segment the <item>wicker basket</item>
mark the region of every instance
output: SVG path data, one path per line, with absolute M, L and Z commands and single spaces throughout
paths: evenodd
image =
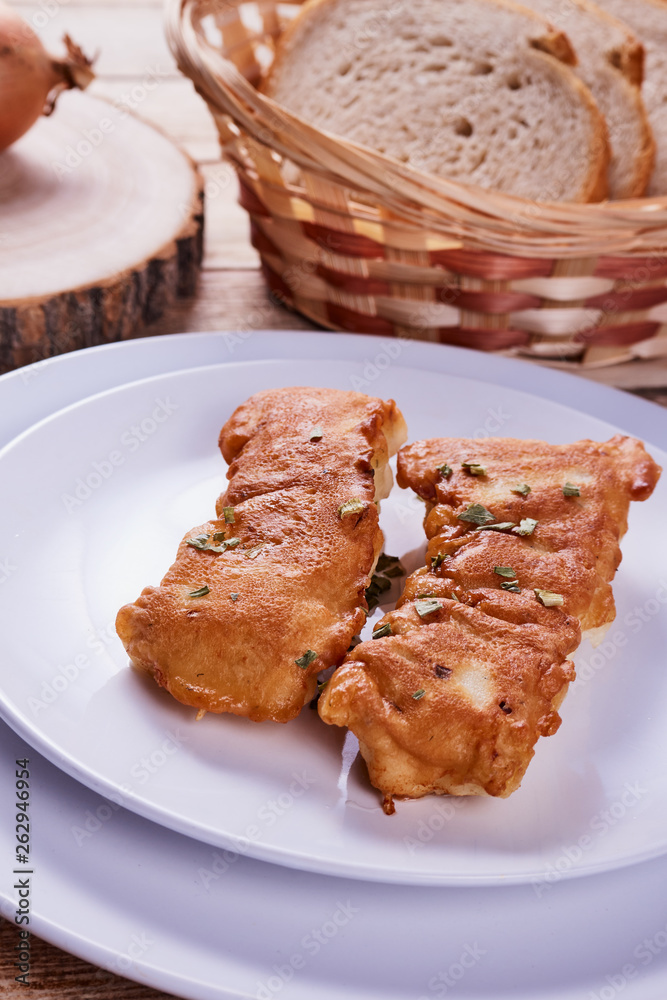
M 301 1 L 166 0 L 167 36 L 179 65 L 207 102 L 219 131 L 222 150 L 238 172 L 241 203 L 250 215 L 252 241 L 261 256 L 263 272 L 272 292 L 287 305 L 330 329 L 406 337 L 532 356 L 544 360 L 600 365 L 667 354 L 667 198 L 586 205 L 537 203 L 449 181 L 418 171 L 382 154 L 314 128 L 258 92 L 257 85 L 271 62 L 275 41 L 298 10 Z M 401 3 L 379 8 L 369 0 L 369 34 L 375 17 L 400 17 Z

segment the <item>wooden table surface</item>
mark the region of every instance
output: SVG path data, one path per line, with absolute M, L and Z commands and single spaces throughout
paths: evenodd
M 36 29 L 49 49 L 58 52 L 61 36 L 67 31 L 87 52 L 99 50 L 96 79 L 89 92 L 121 104 L 169 134 L 199 164 L 206 181 L 206 235 L 203 271 L 196 296 L 177 305 L 143 334 L 262 328 L 291 329 L 315 329 L 312 323 L 271 303 L 258 270 L 258 256 L 248 241 L 246 216 L 236 203 L 236 180 L 229 166 L 220 162 L 215 128 L 203 101 L 198 97 L 189 81 L 180 76 L 163 37 L 161 0 L 21 0 L 9 0 Z M 0 919 L 0 994 L 4 1000 L 17 1000 L 27 993 L 40 1000 L 150 1000 L 169 996 L 99 970 L 33 937 L 29 988 L 15 982 L 13 947 L 17 940 L 16 927 Z M 649 362 L 639 362 L 585 372 L 584 377 L 634 392 L 667 406 L 667 359 Z

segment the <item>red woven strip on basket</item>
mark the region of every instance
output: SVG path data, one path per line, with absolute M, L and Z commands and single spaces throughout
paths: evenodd
M 245 182 L 241 174 L 238 174 L 239 184 L 239 204 L 251 214 L 258 215 L 266 217 L 270 216 L 270 212 L 249 186 Z
M 498 330 L 486 330 L 464 327 L 447 327 L 437 329 L 439 342 L 484 351 L 494 351 L 523 346 L 529 344 L 531 338 L 529 332 L 510 329 Z
M 585 305 L 592 308 L 599 308 L 606 311 L 623 312 L 645 309 L 667 302 L 667 286 L 652 287 L 634 289 L 629 287 L 626 289 L 595 296 L 586 300 Z
M 318 265 L 315 272 L 333 287 L 342 289 L 350 294 L 369 295 L 389 295 L 391 291 L 390 283 L 379 279 L 349 274 L 327 268 L 323 265 Z
M 271 268 L 262 260 L 261 267 L 263 275 L 271 293 L 280 301 L 290 305 L 293 304 L 292 291 L 284 280 Z
M 271 256 L 281 258 L 282 256 L 281 252 L 251 217 L 250 226 L 250 237 L 253 247 L 261 254 L 267 254 Z
M 667 255 L 661 254 L 653 257 L 643 258 L 611 257 L 602 257 L 598 260 L 594 276 L 639 283 L 643 283 L 649 280 L 667 277 Z
M 327 318 L 335 326 L 350 332 L 391 336 L 395 335 L 394 326 L 391 322 L 380 317 L 363 314 L 333 303 L 326 303 Z
M 335 230 L 328 227 L 308 222 L 302 222 L 302 229 L 305 235 L 323 247 L 332 252 L 347 256 L 378 259 L 385 257 L 385 248 L 380 244 L 363 235 Z
M 575 336 L 574 340 L 579 343 L 585 343 L 589 346 L 627 346 L 654 337 L 661 327 L 661 323 L 651 322 L 644 322 L 620 326 L 604 327 L 595 328 L 588 331 L 581 331 Z
M 441 266 L 451 271 L 488 280 L 511 280 L 523 278 L 551 276 L 554 261 L 509 256 L 462 250 L 447 250 L 430 252 L 430 259 L 432 264 Z

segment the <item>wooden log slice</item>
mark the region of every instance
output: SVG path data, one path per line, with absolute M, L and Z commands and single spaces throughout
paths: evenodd
M 63 93 L 52 117 L 39 119 L 34 128 L 0 156 L 0 372 L 67 351 L 131 337 L 143 324 L 155 321 L 176 298 L 193 295 L 202 255 L 203 215 L 203 184 L 194 164 L 168 138 L 119 107 L 79 92 Z

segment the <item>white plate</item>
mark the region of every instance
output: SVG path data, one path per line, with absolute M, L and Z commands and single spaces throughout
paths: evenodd
M 223 852 L 152 824 L 109 803 L 51 766 L 0 722 L 0 799 L 8 810 L 14 796 L 16 759 L 30 758 L 32 865 L 15 867 L 14 823 L 0 823 L 0 912 L 12 922 L 19 902 L 17 880 L 30 878 L 31 932 L 111 972 L 192 1000 L 341 1000 L 437 1000 L 451 996 L 461 1000 L 610 1000 L 663 1000 L 667 993 L 667 920 L 663 890 L 667 880 L 667 859 L 663 858 L 598 877 L 502 888 L 399 886 L 331 878 L 270 865 Z M 98 988 L 106 997 L 103 973 Z M 33 958 L 33 976 L 41 974 Z
M 97 396 L 52 417 L 17 439 L 0 456 L 2 481 L 19 484 L 3 502 L 0 552 L 14 569 L 6 584 L 10 621 L 0 642 L 4 662 L 22 663 L 3 683 L 3 711 L 10 724 L 59 765 L 99 791 L 160 822 L 215 844 L 292 866 L 365 878 L 411 882 L 510 882 L 599 871 L 661 853 L 666 847 L 667 786 L 659 765 L 666 746 L 659 719 L 667 694 L 659 667 L 665 636 L 662 584 L 667 535 L 654 532 L 660 495 L 635 510 L 617 583 L 619 637 L 598 659 L 584 648 L 579 662 L 584 680 L 567 699 L 561 732 L 541 745 L 521 790 L 508 801 L 430 800 L 401 804 L 395 818 L 385 818 L 359 764 L 353 766 L 345 797 L 338 789 L 342 732 L 323 726 L 308 709 L 291 726 L 256 725 L 230 717 L 209 717 L 195 726 L 191 713 L 130 670 L 111 626 L 116 608 L 163 574 L 183 530 L 207 518 L 222 484 L 223 464 L 214 447 L 220 425 L 236 404 L 262 386 L 303 383 L 348 387 L 360 378 L 372 393 L 395 397 L 406 413 L 412 437 L 441 433 L 466 436 L 495 432 L 564 441 L 583 436 L 606 437 L 616 429 L 588 414 L 492 383 L 463 377 L 481 367 L 486 375 L 533 383 L 555 395 L 593 388 L 607 413 L 616 408 L 620 425 L 636 433 L 650 427 L 664 438 L 665 414 L 646 404 L 533 367 L 425 345 L 405 345 L 400 364 L 373 372 L 366 363 L 333 361 L 329 352 L 383 351 L 382 341 L 322 335 L 320 362 L 298 360 L 304 338 L 289 336 L 279 347 L 296 359 L 177 372 Z M 399 494 L 382 509 L 390 552 L 418 549 L 422 542 L 418 505 Z M 75 487 L 90 476 L 90 496 L 79 504 Z M 164 402 L 159 417 L 173 411 L 161 424 L 152 417 L 158 399 Z M 123 458 L 105 479 L 114 450 Z M 646 619 L 638 628 L 635 606 Z M 458 375 L 437 372 L 458 367 Z

